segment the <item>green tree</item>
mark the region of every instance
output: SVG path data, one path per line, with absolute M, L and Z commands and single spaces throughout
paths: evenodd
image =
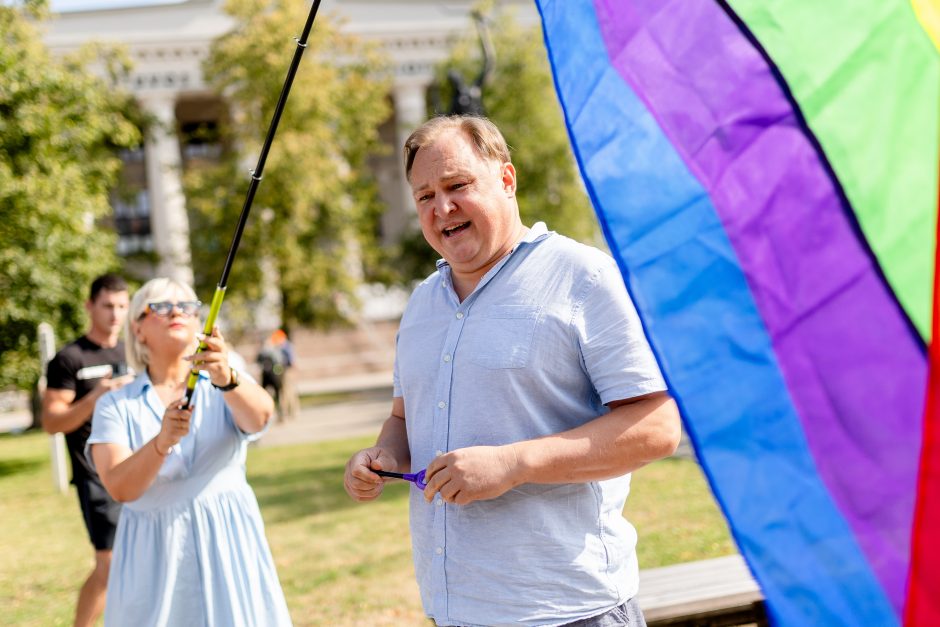
M 113 87 L 119 74 L 127 69 L 122 55 L 113 50 L 91 47 L 65 59 L 53 58 L 43 45 L 35 23 L 45 17 L 45 5 L 41 1 L 16 4 L 0 4 L 0 389 L 14 385 L 24 389 L 34 385 L 39 376 L 37 326 L 42 320 L 51 323 L 59 341 L 83 332 L 86 322 L 83 307 L 90 281 L 98 274 L 118 268 L 113 231 L 100 225 L 98 220 L 109 214 L 109 191 L 121 166 L 115 150 L 140 144 L 139 118 L 129 96 Z M 105 78 L 91 72 L 91 65 L 105 69 Z
M 354 289 L 377 259 L 377 226 L 382 207 L 365 159 L 380 148 L 377 126 L 389 116 L 384 62 L 374 49 L 339 31 L 322 13 L 315 23 L 267 161 L 229 283 L 225 314 L 235 326 L 251 326 L 251 304 L 260 300 L 265 282 L 278 280 L 284 322 L 324 327 L 345 319 L 355 306 Z M 299 34 L 308 10 L 305 3 L 282 0 L 229 0 L 225 10 L 237 20 L 234 30 L 214 43 L 204 69 L 206 79 L 223 95 L 231 111 L 220 131 L 225 148 L 219 164 L 190 169 L 185 179 L 197 289 L 203 294 L 211 293 L 219 277 L 249 181 L 245 171 L 256 162 L 295 47 L 292 37 Z
M 511 12 L 504 12 L 487 21 L 495 56 L 495 67 L 483 90 L 485 113 L 502 131 L 511 149 L 519 180 L 518 197 L 523 222 L 530 225 L 537 221 L 545 221 L 550 229 L 586 243 L 596 244 L 599 237 L 598 226 L 580 178 L 570 146 L 562 112 L 556 96 L 541 32 L 537 26 L 523 27 Z M 482 57 L 477 29 L 470 27 L 465 35 L 456 42 L 450 55 L 437 69 L 438 100 L 446 110 L 452 98 L 452 89 L 447 79 L 448 70 L 456 69 L 468 81 L 472 81 L 481 71 Z M 492 14 L 491 1 L 478 4 L 478 11 Z

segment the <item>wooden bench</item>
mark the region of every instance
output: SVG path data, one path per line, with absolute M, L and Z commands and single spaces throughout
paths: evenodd
M 644 570 L 640 571 L 640 586 L 638 601 L 650 627 L 672 626 L 723 627 L 735 625 L 768 625 L 763 602 L 763 595 L 740 554 L 725 557 L 703 560 Z

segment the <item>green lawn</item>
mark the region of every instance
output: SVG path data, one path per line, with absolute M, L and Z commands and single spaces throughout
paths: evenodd
M 379 502 L 362 505 L 351 502 L 342 489 L 342 470 L 350 453 L 372 442 L 370 438 L 272 448 L 252 448 L 249 455 L 249 479 L 259 499 L 269 539 L 295 625 L 425 625 L 413 577 L 407 526 L 407 489 L 404 484 L 390 486 Z M 92 552 L 81 521 L 74 489 L 64 496 L 53 493 L 49 461 L 49 438 L 44 433 L 0 436 L 0 603 L 4 625 L 70 625 L 76 591 L 92 564 Z M 632 493 L 625 512 L 638 528 L 640 567 L 650 567 L 729 554 L 734 551 L 724 522 L 715 506 L 697 466 L 691 461 L 670 459 L 653 464 L 635 473 Z

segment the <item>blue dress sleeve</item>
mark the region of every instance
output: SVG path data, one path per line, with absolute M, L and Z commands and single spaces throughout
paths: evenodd
M 109 392 L 97 401 L 92 420 L 92 430 L 85 446 L 85 457 L 94 469 L 94 463 L 90 453 L 91 445 L 95 444 L 108 443 L 118 444 L 133 449 L 127 422 L 126 411 L 122 411 L 122 406 L 114 392 Z

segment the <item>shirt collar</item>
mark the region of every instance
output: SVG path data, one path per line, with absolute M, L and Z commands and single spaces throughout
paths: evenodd
M 554 233 L 549 231 L 548 230 L 545 222 L 541 221 L 535 223 L 527 232 L 519 243 L 516 248 L 520 246 L 539 242 Z
M 135 379 L 124 388 L 129 396 L 137 396 L 143 394 L 152 384 L 145 369 L 144 371 L 135 377 Z

